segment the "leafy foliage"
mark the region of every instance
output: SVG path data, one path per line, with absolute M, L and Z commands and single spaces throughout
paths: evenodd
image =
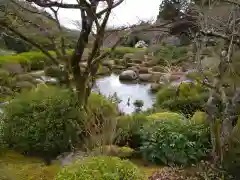
M 137 149 L 139 146 L 140 141 L 139 132 L 140 130 L 147 121 L 147 117 L 145 115 L 139 114 L 133 114 L 135 115 L 130 116 L 132 115 L 120 116 L 117 120 L 118 122 L 117 127 L 119 134 L 116 140 L 118 144 L 119 144 L 123 146 L 127 145 L 131 147 L 132 148 Z
M 157 120 L 151 121 L 147 124 L 144 127 L 141 131 L 141 141 L 142 143 L 140 148 L 144 158 L 149 161 L 159 164 L 162 163 L 170 165 L 177 164 L 186 165 L 190 163 L 195 163 L 204 157 L 208 156 L 210 146 L 209 133 L 208 128 L 203 124 L 193 124 L 189 121 L 180 119 L 178 120 L 174 120 L 166 118 L 162 118 L 161 120 Z
M 57 175 L 56 180 L 96 180 L 94 179 L 103 180 L 122 180 L 120 179 L 129 180 L 143 180 L 144 178 L 138 168 L 128 160 L 122 160 L 118 158 L 114 157 L 100 156 L 98 157 L 89 157 L 80 161 L 76 162 L 73 164 L 61 170 Z
M 240 122 L 238 122 L 238 123 L 231 135 L 227 143 L 227 145 L 228 147 L 224 157 L 224 167 L 230 175 L 231 174 L 235 179 L 239 179 L 240 177 L 239 169 L 240 167 L 240 140 L 239 142 L 240 136 Z
M 4 139 L 8 145 L 17 151 L 23 153 L 38 155 L 45 158 L 49 158 L 57 156 L 59 153 L 67 151 L 77 142 L 80 129 L 81 130 L 84 119 L 78 116 L 81 114 L 77 108 L 77 103 L 72 93 L 67 90 L 54 87 L 39 86 L 38 88 L 30 91 L 21 93 L 4 108 L 4 118 L 3 116 L 4 126 L 3 130 L 4 134 Z
M 203 110 L 204 106 L 205 103 L 208 97 L 208 93 L 207 89 L 199 84 L 189 83 L 183 83 L 177 88 L 172 86 L 168 86 L 161 88 L 157 94 L 157 98 L 156 105 L 159 107 L 173 111 L 180 112 L 188 116 L 189 116 L 193 115 L 195 111 L 199 110 Z
M 18 63 L 22 65 L 22 67 L 24 67 L 29 70 L 42 70 L 45 66 L 50 65 L 52 63 L 50 59 L 42 53 L 37 51 L 35 52 L 28 52 L 14 55 L 8 56 L 0 56 L 0 66 L 6 63 Z M 53 52 L 50 53 L 54 54 Z

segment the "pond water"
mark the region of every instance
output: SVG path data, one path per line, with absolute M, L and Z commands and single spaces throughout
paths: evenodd
M 144 103 L 142 110 L 147 110 L 145 109 L 151 108 L 155 100 L 155 96 L 149 91 L 150 89 L 150 85 L 149 83 L 145 84 L 141 84 L 125 83 L 119 81 L 119 76 L 114 74 L 112 74 L 112 75 L 98 79 L 94 88 L 94 90 L 99 90 L 101 94 L 102 94 L 107 97 L 112 96 L 115 92 L 117 96 L 121 101 L 119 105 L 119 109 L 123 112 L 127 114 L 133 113 L 135 109 L 134 107 L 133 102 L 137 100 L 142 100 Z M 128 98 L 130 98 L 130 104 L 128 107 Z

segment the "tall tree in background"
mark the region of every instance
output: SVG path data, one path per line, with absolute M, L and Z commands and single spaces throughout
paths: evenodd
M 181 16 L 182 12 L 183 11 L 187 8 L 189 4 L 189 0 L 163 0 L 161 4 L 160 3 L 159 12 L 159 18 L 166 20 L 172 20 L 176 18 Z

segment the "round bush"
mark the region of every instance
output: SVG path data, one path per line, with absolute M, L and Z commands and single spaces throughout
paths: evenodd
M 186 118 L 182 115 L 177 113 L 171 112 L 165 111 L 167 112 L 162 112 L 153 114 L 149 116 L 148 115 L 148 119 L 153 120 L 166 120 L 175 121 L 179 121 L 186 120 Z
M 204 112 L 200 111 L 196 111 L 193 116 L 192 115 L 191 121 L 195 123 L 206 124 L 207 122 L 207 114 Z
M 170 120 L 166 120 L 162 121 L 157 120 L 147 123 L 141 131 L 141 143 L 142 143 L 140 148 L 143 156 L 146 160 L 159 164 L 164 164 L 171 165 L 176 164 L 185 165 L 196 162 L 204 157 L 208 155 L 210 147 L 209 134 L 208 128 L 203 125 L 192 124 L 187 120 L 185 121 Z
M 139 169 L 134 164 L 127 160 L 122 160 L 118 158 L 114 157 L 104 156 L 101 156 L 97 157 L 89 157 L 80 161 L 75 162 L 71 165 L 64 168 L 57 174 L 57 176 L 55 180 L 143 180 L 144 178 Z
M 157 99 L 156 104 L 159 107 L 170 110 L 171 111 L 180 112 L 188 116 L 192 116 L 196 110 L 203 110 L 208 97 L 208 90 L 202 86 L 198 84 L 190 83 L 182 83 L 178 88 L 176 87 L 170 86 L 164 87 L 158 91 L 156 99 Z
M 145 115 L 139 114 L 135 114 L 131 116 L 130 115 L 122 116 L 118 117 L 117 122 L 117 129 L 118 135 L 116 138 L 117 144 L 119 144 L 121 146 L 125 146 L 127 145 L 134 149 L 137 149 L 140 145 L 140 138 L 139 134 L 140 130 L 147 121 L 147 117 Z
M 55 87 L 40 86 L 37 88 L 28 92 L 24 92 L 19 95 L 5 107 L 3 120 L 4 124 L 3 133 L 4 131 L 4 138 L 9 146 L 19 152 L 24 153 L 37 155 L 46 158 L 54 157 L 63 152 L 70 150 L 70 146 L 75 144 L 78 138 L 78 134 L 81 129 L 83 119 L 79 118 L 79 111 L 76 107 L 77 105 L 72 93 L 64 89 L 59 89 Z

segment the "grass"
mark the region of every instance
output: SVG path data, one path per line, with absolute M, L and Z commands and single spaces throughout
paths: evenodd
M 54 164 L 49 166 L 45 166 L 42 160 L 35 158 L 33 158 L 25 157 L 16 153 L 10 151 L 5 154 L 1 156 L 0 157 L 0 179 L 3 180 L 53 180 L 60 167 L 58 164 Z
M 60 169 L 60 165 L 56 163 L 49 166 L 46 166 L 43 161 L 37 158 L 31 157 L 26 157 L 24 156 L 11 151 L 8 151 L 7 153 L 1 156 L 0 157 L 0 180 L 52 180 L 56 177 L 55 176 Z M 139 167 L 146 176 L 147 177 L 151 176 L 152 174 L 161 168 L 162 167 L 150 164 L 138 159 L 132 159 L 131 161 Z

